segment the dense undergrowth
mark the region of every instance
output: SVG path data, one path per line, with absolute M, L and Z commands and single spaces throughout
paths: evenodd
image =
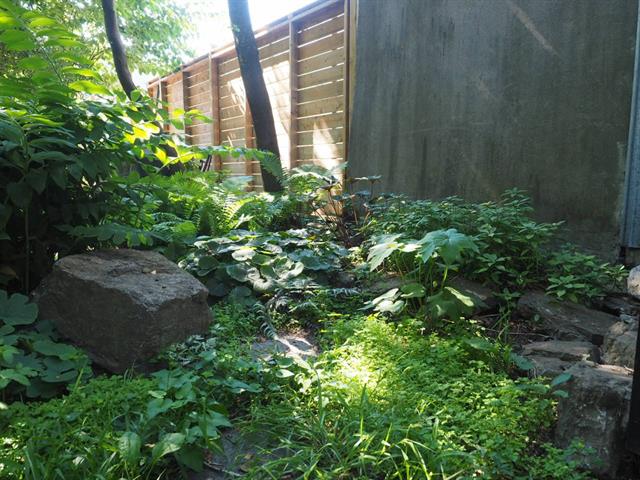
M 534 222 L 528 199 L 520 191 L 507 192 L 501 201 L 473 204 L 459 199 L 413 201 L 397 196 L 374 196 L 360 185 L 373 186 L 378 176 L 337 182 L 338 172 L 307 165 L 283 173 L 271 155 L 251 149 L 191 147 L 162 127 L 170 123 L 180 130 L 199 112 L 166 111 L 163 106 L 137 91 L 130 100 L 106 90 L 74 35 L 53 20 L 0 0 L 0 41 L 25 57 L 18 78 L 0 77 L 0 343 L 0 477 L 19 479 L 175 479 L 199 469 L 223 446 L 222 436 L 231 433 L 255 439 L 259 455 L 244 460 L 242 474 L 248 478 L 532 478 L 586 478 L 567 452 L 545 444 L 565 378 L 534 381 L 526 379 L 523 364 L 507 344 L 490 340 L 472 317 L 473 300 L 451 286 L 451 278 L 459 274 L 488 284 L 500 292 L 504 317 L 524 288 L 538 287 L 562 299 L 596 303 L 619 283 L 624 271 L 570 246 L 554 249 L 557 225 Z M 49 271 L 56 258 L 88 250 L 126 247 L 158 250 L 207 285 L 216 319 L 208 335 L 195 337 L 164 352 L 158 360 L 165 367 L 151 375 L 98 376 L 83 352 L 64 342 L 26 296 Z M 282 194 L 249 192 L 249 178 L 199 171 L 199 161 L 210 155 L 252 156 L 282 181 Z M 256 341 L 293 327 L 313 330 L 323 350 L 317 359 L 260 358 L 250 346 Z M 401 275 L 403 284 L 377 296 L 366 287 L 371 279 Z

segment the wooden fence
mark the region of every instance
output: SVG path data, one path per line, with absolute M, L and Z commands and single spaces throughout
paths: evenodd
M 314 3 L 266 27 L 256 35 L 264 76 L 273 109 L 282 163 L 286 168 L 311 163 L 331 168 L 346 159 L 349 118 L 350 59 L 352 48 L 355 14 L 350 8 L 350 0 L 323 0 Z M 232 45 L 189 62 L 170 75 L 151 81 L 148 87 L 150 94 L 166 102 L 170 112 L 178 108 L 186 110 L 197 109 L 213 119 L 212 123 L 197 122 L 186 127 L 184 133 L 188 143 L 196 145 L 223 145 L 255 147 L 255 140 L 251 117 L 246 98 L 235 49 Z M 253 175 L 253 187 L 260 188 L 262 183 L 257 162 L 242 158 L 218 158 L 213 164 L 214 168 L 228 170 L 231 175 Z M 174 125 L 169 125 L 168 130 L 176 131 Z

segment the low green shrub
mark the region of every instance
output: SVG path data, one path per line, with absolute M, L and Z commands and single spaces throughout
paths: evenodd
M 465 257 L 478 251 L 472 238 L 453 229 L 431 231 L 419 240 L 403 238 L 401 234 L 384 235 L 372 238 L 367 260 L 372 271 L 384 265 L 403 279 L 404 284 L 385 293 L 364 305 L 380 312 L 387 312 L 396 314 L 407 308 L 413 313 L 435 320 L 445 317 L 457 320 L 466 313 L 470 313 L 473 304 L 472 300 L 446 284 L 450 271 L 456 271 L 463 262 Z
M 411 238 L 419 238 L 431 231 L 452 228 L 473 237 L 480 253 L 469 258 L 465 267 L 466 275 L 499 285 L 526 286 L 539 280 L 544 261 L 544 249 L 560 224 L 538 223 L 530 219 L 532 209 L 529 199 L 517 189 L 507 191 L 500 202 L 469 203 L 455 197 L 439 201 L 420 200 L 412 201 L 399 197 L 382 198 L 372 205 L 372 215 L 364 230 L 370 234 L 391 233 L 401 233 Z
M 314 285 L 316 280 L 339 267 L 341 257 L 346 254 L 344 249 L 334 242 L 316 235 L 305 229 L 299 229 L 270 233 L 253 232 L 242 230 L 231 231 L 226 237 L 210 238 L 202 238 L 194 243 L 195 249 L 189 252 L 179 265 L 202 280 L 214 296 L 221 297 L 231 294 L 232 298 L 253 302 L 253 294 L 273 293 L 279 289 L 304 288 Z
M 574 302 L 592 303 L 602 299 L 609 291 L 622 290 L 627 273 L 623 265 L 613 265 L 602 261 L 595 256 L 580 252 L 575 246 L 566 245 L 558 251 L 552 252 L 547 262 L 547 275 L 548 285 L 546 289 L 547 293 L 561 299 L 567 299 Z
M 41 320 L 37 322 L 38 310 L 37 305 L 28 302 L 28 298 L 20 294 L 7 295 L 6 291 L 0 290 L 0 400 L 10 401 L 23 396 L 31 398 L 49 398 L 63 392 L 67 386 L 87 379 L 92 373 L 88 357 L 80 350 L 70 345 L 61 343 L 51 323 Z
M 453 228 L 471 237 L 478 249 L 474 254 L 466 256 L 458 268 L 466 277 L 488 283 L 510 292 L 518 292 L 524 288 L 539 287 L 546 288 L 548 293 L 562 299 L 588 303 L 595 301 L 620 288 L 625 272 L 623 267 L 603 262 L 593 255 L 581 253 L 577 247 L 569 245 L 554 251 L 552 243 L 560 223 L 538 223 L 529 218 L 533 210 L 529 198 L 516 188 L 505 192 L 500 202 L 469 203 L 455 197 L 439 201 L 422 200 L 412 201 L 400 196 L 381 197 L 371 204 L 371 214 L 363 228 L 364 232 L 375 240 L 367 242 L 369 247 L 381 235 L 400 235 L 404 238 L 420 238 L 428 232 Z

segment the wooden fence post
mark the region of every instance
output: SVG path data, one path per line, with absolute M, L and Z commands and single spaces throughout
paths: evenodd
M 255 148 L 255 143 L 253 137 L 253 126 L 251 112 L 248 100 L 245 93 L 245 116 L 244 114 L 245 122 L 244 128 L 245 148 Z M 245 157 L 245 174 L 252 177 L 252 180 L 250 184 L 251 188 L 255 187 L 253 179 L 253 172 L 252 157 Z
M 221 141 L 220 121 L 221 117 L 220 114 L 218 62 L 218 59 L 209 54 L 209 66 L 210 88 L 211 114 L 212 122 L 211 126 L 212 134 L 212 145 L 216 146 L 220 145 Z M 214 157 L 214 170 L 221 171 L 222 169 L 222 158 L 219 154 Z
M 181 70 L 182 78 L 182 92 L 183 96 L 182 101 L 182 108 L 186 113 L 189 109 L 189 105 L 188 98 L 189 93 L 188 82 L 188 74 L 182 66 Z M 190 137 L 191 128 L 186 124 L 185 120 L 184 127 L 184 135 L 186 144 L 191 144 L 192 140 Z
M 289 17 L 289 64 L 290 94 L 290 107 L 289 130 L 289 157 L 288 168 L 291 169 L 297 165 L 297 143 L 298 93 L 298 44 L 297 25 L 292 19 L 291 14 Z
M 349 122 L 350 112 L 349 106 L 350 88 L 350 39 L 351 23 L 350 0 L 344 0 L 344 30 L 343 34 L 344 38 L 344 67 L 343 74 L 344 78 L 343 85 L 344 116 L 343 139 L 343 161 L 347 163 L 348 157 Z M 346 170 L 343 174 L 346 180 Z
M 159 98 L 161 102 L 163 107 L 168 109 L 167 98 L 167 83 L 166 79 L 161 79 L 159 83 Z M 162 125 L 163 131 L 169 131 L 169 122 L 165 121 Z

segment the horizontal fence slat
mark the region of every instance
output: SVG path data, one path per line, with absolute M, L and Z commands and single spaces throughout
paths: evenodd
M 273 57 L 280 55 L 284 52 L 288 54 L 288 37 L 285 37 L 258 49 L 261 61 L 266 61 Z M 225 62 L 220 65 L 220 73 L 223 74 L 229 73 L 239 69 L 239 64 L 236 56 L 233 58 Z
M 301 47 L 299 47 L 298 51 L 299 61 L 312 57 L 343 47 L 344 43 L 344 36 L 342 32 L 340 32 Z
M 297 142 L 299 146 L 308 146 L 316 143 L 320 144 L 325 143 L 338 143 L 344 141 L 344 128 L 334 128 L 332 129 L 326 129 L 322 130 L 320 129 L 312 131 L 297 133 Z
M 315 144 L 311 146 L 305 146 L 297 147 L 297 158 L 301 160 L 308 159 L 330 159 L 342 157 L 342 153 L 343 143 L 337 144 Z
M 298 132 L 317 130 L 321 130 L 335 128 L 343 124 L 343 114 L 330 114 L 319 116 L 302 118 L 298 120 Z
M 330 35 L 343 30 L 344 26 L 344 15 L 339 15 L 319 24 L 313 25 L 303 30 L 300 30 L 299 37 L 299 44 L 302 45 L 319 39 L 325 36 Z
M 303 117 L 313 116 L 317 115 L 342 112 L 344 108 L 344 100 L 342 96 L 326 99 L 322 99 L 318 101 L 309 102 L 298 106 L 298 117 L 302 118 Z
M 301 89 L 332 81 L 343 80 L 344 78 L 344 71 L 343 64 L 335 67 L 327 68 L 307 74 L 298 77 L 298 87 Z
M 317 56 L 307 59 L 299 60 L 298 69 L 299 74 L 310 73 L 324 68 L 337 66 L 343 64 L 344 64 L 344 47 L 329 51 Z
M 337 96 L 342 95 L 344 87 L 343 88 L 344 81 L 341 79 L 338 81 L 298 91 L 298 101 L 300 104 L 304 103 Z

